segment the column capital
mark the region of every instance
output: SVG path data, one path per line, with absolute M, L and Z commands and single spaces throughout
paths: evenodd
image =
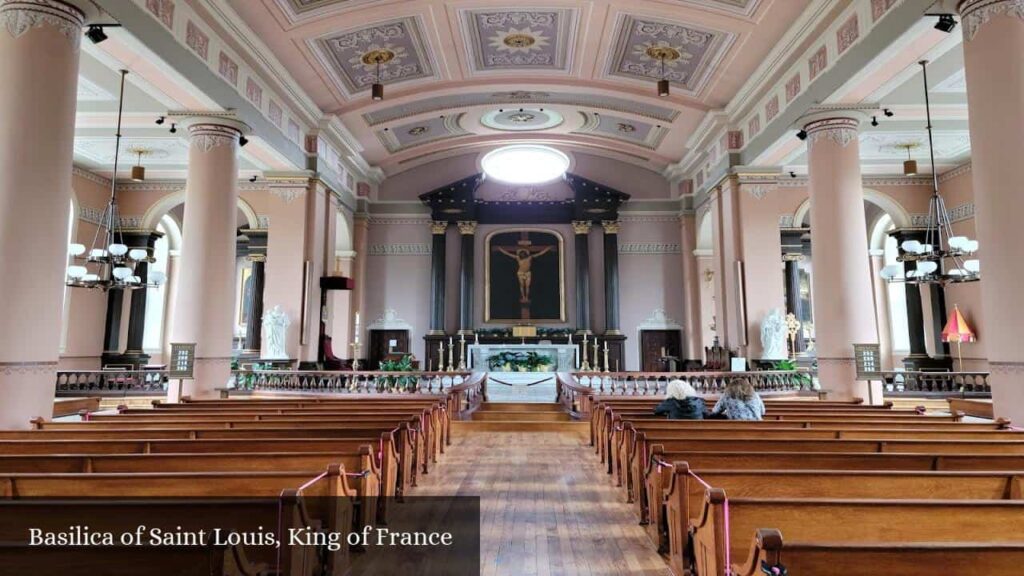
M 799 119 L 798 123 L 807 134 L 808 147 L 824 139 L 837 143 L 844 148 L 857 139 L 860 124 L 870 119 L 870 113 L 875 111 L 879 107 L 872 105 L 851 107 L 823 107 L 813 108 Z
M 448 221 L 431 221 L 430 223 L 431 233 L 434 235 L 441 235 L 445 234 L 448 226 Z
M 83 26 L 91 17 L 95 17 L 98 12 L 95 6 L 73 1 L 49 0 L 6 0 L 0 3 L 0 23 L 13 38 L 19 38 L 31 29 L 46 26 L 54 27 L 72 43 L 75 51 L 79 50 Z
M 208 152 L 213 149 L 220 146 L 234 146 L 246 134 L 251 133 L 251 128 L 243 122 L 238 120 L 234 112 L 219 113 L 213 112 L 207 113 L 186 111 L 169 113 L 168 117 L 184 126 L 188 133 L 190 145 L 204 152 Z
M 461 235 L 474 235 L 478 223 L 475 221 L 459 221 L 457 224 Z
M 603 220 L 601 224 L 605 234 L 619 234 L 621 224 L 618 220 Z
M 960 14 L 964 30 L 963 34 L 966 41 L 972 41 L 980 28 L 996 16 L 1012 16 L 1024 21 L 1024 0 L 960 0 L 957 9 Z
M 783 253 L 783 262 L 800 262 L 805 260 L 805 256 L 800 253 Z
M 584 235 L 589 233 L 591 229 L 592 225 L 591 221 L 579 220 L 572 221 L 572 226 L 575 234 L 580 235 Z
M 254 263 L 259 262 L 266 262 L 266 255 L 261 253 L 248 254 L 247 258 L 249 261 Z

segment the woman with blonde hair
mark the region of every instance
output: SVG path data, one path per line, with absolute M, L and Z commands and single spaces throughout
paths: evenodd
M 697 394 L 696 390 L 689 384 L 681 380 L 676 379 L 669 382 L 666 389 L 667 398 L 655 407 L 654 415 L 664 415 L 669 419 L 703 419 L 705 410 L 705 403 Z
M 765 413 L 765 405 L 747 378 L 736 378 L 729 382 L 721 397 L 711 412 L 712 415 L 723 415 L 730 420 L 762 420 Z

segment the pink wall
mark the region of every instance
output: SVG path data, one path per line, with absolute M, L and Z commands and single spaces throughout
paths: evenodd
M 766 185 L 751 185 L 743 184 L 738 195 L 739 215 L 740 252 L 744 267 L 744 294 L 746 323 L 741 329 L 746 329 L 748 343 L 747 354 L 749 359 L 759 359 L 763 355 L 760 331 L 764 319 L 773 309 L 780 308 L 785 312 L 784 278 L 781 260 L 781 247 L 778 223 L 778 204 L 780 199 L 774 188 Z
M 984 314 L 981 299 L 981 282 L 976 282 L 950 286 L 947 290 L 947 306 L 951 308 L 956 304 L 968 323 L 974 330 L 978 340 L 974 343 L 966 343 L 961 345 L 965 370 L 988 370 Z M 947 209 L 952 210 L 967 203 L 972 203 L 974 198 L 971 172 L 968 170 L 941 183 L 940 187 L 947 205 Z M 976 240 L 975 219 L 971 217 L 952 224 L 954 234 L 967 236 Z M 977 257 L 982 260 L 982 274 L 984 274 L 984 246 L 982 246 Z M 955 345 L 951 345 L 951 353 L 955 357 L 957 353 Z

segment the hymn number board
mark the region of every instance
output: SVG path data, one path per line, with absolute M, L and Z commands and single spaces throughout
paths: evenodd
M 171 343 L 171 360 L 169 368 L 168 377 L 174 379 L 193 379 L 196 343 Z

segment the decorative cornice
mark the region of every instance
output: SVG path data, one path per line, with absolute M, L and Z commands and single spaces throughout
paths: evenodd
M 948 181 L 963 175 L 970 174 L 972 171 L 972 163 L 969 162 L 955 168 L 940 175 L 939 179 L 940 183 L 944 183 Z
M 29 361 L 25 362 L 0 362 L 0 375 L 6 376 L 17 375 L 43 375 L 52 373 L 56 371 L 58 364 L 56 361 Z
M 433 252 L 430 244 L 418 243 L 394 243 L 392 244 L 375 244 L 369 246 L 368 253 L 371 256 L 415 255 L 416 256 L 429 255 Z
M 633 242 L 629 243 L 620 243 L 618 248 L 619 254 L 648 255 L 673 254 L 682 254 L 681 245 L 677 243 L 654 243 Z
M 357 220 L 361 218 L 365 220 L 368 224 L 379 225 L 414 225 L 419 226 L 430 223 L 432 221 L 429 216 L 398 216 L 394 217 L 380 216 L 372 216 L 357 214 L 355 216 Z
M 997 16 L 1008 16 L 1017 18 L 1024 21 L 1024 0 L 962 0 L 958 7 L 964 29 L 964 37 L 967 42 L 972 41 L 981 27 Z
M 77 166 L 73 166 L 73 175 L 78 176 L 82 178 L 105 187 L 110 187 L 111 183 L 110 179 L 105 178 L 86 169 L 76 165 Z
M 103 215 L 106 209 L 100 208 L 96 208 L 79 205 L 78 219 L 97 225 L 103 224 Z M 143 229 L 142 224 L 144 217 L 140 215 L 120 215 L 118 224 L 120 228 Z
M 677 223 L 679 220 L 679 215 L 675 214 L 636 214 L 632 215 L 621 215 L 618 221 L 621 223 Z
M 829 140 L 844 148 L 857 139 L 859 128 L 859 121 L 852 118 L 835 117 L 814 121 L 806 125 L 804 129 L 808 136 L 807 140 L 809 148 L 822 140 Z
M 85 22 L 85 14 L 76 7 L 56 0 L 4 0 L 0 5 L 0 22 L 11 36 L 17 39 L 33 28 L 37 28 L 47 25 L 52 26 L 67 38 L 75 52 L 79 51 L 83 26 Z
M 1024 362 L 1011 362 L 993 361 L 989 360 L 989 370 L 994 375 L 1004 375 L 1019 376 L 1024 374 Z

